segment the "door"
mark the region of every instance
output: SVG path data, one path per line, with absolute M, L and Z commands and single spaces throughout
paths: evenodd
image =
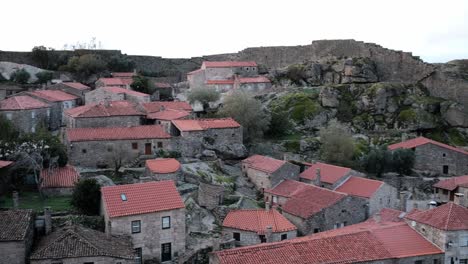
M 171 244 L 172 243 L 163 243 L 165 244 L 161 244 L 161 262 L 170 261 L 172 259 Z
M 151 145 L 153 144 L 149 143 L 145 143 L 145 155 L 151 155 L 152 153 L 152 147 Z

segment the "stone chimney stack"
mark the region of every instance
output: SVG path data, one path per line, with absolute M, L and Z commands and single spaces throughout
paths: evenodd
M 461 205 L 462 205 L 462 201 L 464 197 L 464 194 L 462 193 L 455 193 L 454 196 L 454 204 Z
M 400 210 L 404 212 L 406 212 L 407 206 L 407 195 L 406 191 L 401 191 L 399 194 Z
M 19 207 L 19 195 L 17 191 L 13 191 L 12 196 L 13 203 L 13 207 L 14 209 L 18 209 Z
M 407 141 L 408 137 L 406 133 L 402 133 L 401 138 L 401 140 L 402 142 Z
M 321 173 L 320 168 L 317 168 L 316 171 L 316 177 L 314 182 L 314 186 L 315 185 L 319 187 L 321 186 Z
M 111 221 L 107 221 L 106 226 L 106 235 L 107 239 L 111 239 L 112 235 L 112 228 Z
M 266 211 L 270 211 L 271 207 L 271 206 L 270 202 L 266 202 L 265 205 L 265 209 Z
M 50 207 L 44 207 L 44 216 L 45 234 L 47 235 L 51 233 L 52 229 L 51 209 Z
M 272 226 L 267 226 L 266 229 L 265 235 L 266 241 L 267 243 L 272 242 L 274 241 L 272 241 L 273 239 L 273 235 Z
M 374 214 L 373 217 L 373 218 L 376 223 L 380 223 L 381 221 L 381 216 L 380 212 L 378 212 Z

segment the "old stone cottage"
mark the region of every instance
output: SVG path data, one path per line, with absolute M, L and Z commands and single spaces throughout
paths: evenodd
M 65 141 L 68 151 L 70 163 L 77 166 L 90 167 L 109 167 L 116 166 L 116 163 L 125 164 L 131 163 L 143 156 L 152 157 L 159 149 L 170 149 L 171 141 L 170 143 L 171 136 L 165 132 L 163 128 L 159 125 L 150 125 L 146 126 L 124 127 L 77 128 L 67 129 L 65 133 Z
M 91 229 L 75 225 L 70 226 L 66 226 L 54 231 L 41 239 L 30 256 L 30 264 L 43 264 L 58 263 L 67 264 L 90 263 L 110 263 L 135 264 L 135 254 L 129 237 L 121 236 L 108 236 L 104 233 Z
M 177 263 L 176 259 L 185 252 L 185 206 L 179 194 L 173 181 L 160 181 L 152 182 L 131 184 L 103 187 L 101 190 L 102 195 L 101 204 L 101 213 L 104 217 L 106 225 L 106 233 L 120 235 L 126 235 L 130 236 L 135 250 L 140 261 L 155 260 L 165 263 Z
M 442 180 L 437 183 L 433 185 L 434 192 L 436 201 L 440 203 L 455 202 L 457 199 L 459 204 L 463 206 L 468 207 L 468 175 L 463 176 L 455 177 L 448 179 Z
M 387 146 L 390 150 L 403 149 L 410 149 L 414 151 L 415 157 L 414 169 L 424 171 L 431 171 L 440 174 L 454 176 L 468 174 L 468 153 L 462 149 L 458 148 L 422 137 L 412 139 Z
M 186 119 L 190 118 L 191 114 L 190 112 L 180 110 L 166 109 L 168 110 L 164 110 L 152 113 L 147 114 L 146 117 L 147 123 L 152 124 L 158 124 L 162 125 L 165 129 L 166 132 L 170 133 L 170 131 L 171 125 L 173 120 Z
M 242 172 L 244 176 L 248 177 L 251 182 L 255 185 L 258 190 L 262 190 L 271 188 L 279 184 L 282 180 L 289 179 L 298 179 L 299 172 L 300 170 L 299 166 L 293 164 L 282 160 L 278 160 L 270 157 L 258 155 L 254 155 L 242 161 Z
M 0 210 L 0 253 L 1 251 L 0 263 L 9 264 L 22 264 L 26 263 L 32 248 L 34 236 L 34 215 L 32 210 L 24 210 L 14 209 L 12 210 Z
M 85 104 L 94 104 L 106 101 L 122 101 L 127 100 L 136 103 L 143 103 L 150 102 L 150 95 L 143 93 L 123 88 L 112 86 L 104 87 L 98 88 L 92 91 L 85 94 Z
M 144 116 L 144 114 L 135 103 L 127 101 L 106 101 L 96 104 L 90 104 L 66 110 L 64 114 L 65 123 L 67 128 L 105 127 L 117 127 L 138 126 L 142 124 Z
M 187 102 L 183 101 L 154 101 L 156 102 L 142 103 L 143 107 L 147 114 L 167 110 L 169 109 L 183 111 L 191 113 L 193 112 L 192 106 Z
M 300 181 L 333 190 L 353 175 L 358 176 L 364 175 L 358 172 L 354 171 L 350 168 L 333 165 L 320 162 L 316 162 L 314 163 L 308 163 L 309 168 L 308 168 L 300 174 Z
M 176 182 L 180 180 L 182 172 L 181 171 L 181 167 L 180 162 L 173 158 L 159 158 L 155 159 L 145 160 L 145 178 L 140 180 L 149 181 L 172 180 Z
M 285 180 L 272 189 L 265 190 L 265 201 L 277 206 L 282 209 L 282 214 L 297 227 L 299 232 L 304 235 L 339 228 L 366 220 L 367 212 L 367 201 L 364 199 L 304 183 L 291 180 Z
M 279 212 L 274 209 L 266 208 L 268 209 L 251 209 L 233 210 L 228 213 L 223 222 L 223 228 L 222 233 L 224 239 L 234 239 L 237 246 L 246 246 L 269 242 L 275 242 L 295 238 L 297 234 L 297 228 L 283 216 Z
M 78 82 L 61 82 L 63 83 L 59 83 L 49 86 L 48 89 L 54 90 L 61 90 L 65 92 L 79 97 L 78 104 L 79 105 L 84 104 L 85 100 L 85 93 L 92 91 L 90 87 Z
M 154 82 L 154 91 L 151 96 L 152 100 L 154 101 L 165 100 L 169 100 L 173 98 L 173 96 L 174 92 L 172 87 L 169 83 L 159 82 Z
M 130 89 L 130 85 L 132 84 L 133 80 L 132 78 L 100 78 L 95 82 L 95 86 L 96 88 L 107 87 L 117 87 L 125 89 Z
M 79 180 L 80 175 L 74 166 L 67 165 L 63 167 L 51 168 L 43 169 L 40 174 L 40 188 L 42 193 L 47 196 L 71 195 L 73 191 L 75 185 Z
M 0 101 L 0 113 L 7 119 L 13 122 L 14 126 L 20 131 L 26 133 L 33 133 L 37 131 L 41 126 L 48 128 L 49 126 L 51 110 L 51 106 L 48 104 L 36 99 L 26 95 L 16 96 Z

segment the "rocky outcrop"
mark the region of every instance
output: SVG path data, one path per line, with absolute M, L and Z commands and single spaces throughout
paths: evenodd
M 4 61 L 0 61 L 0 75 L 5 79 L 9 80 L 12 74 L 18 70 L 24 69 L 26 71 L 30 74 L 30 77 L 29 82 L 35 82 L 37 79 L 36 74 L 40 72 L 45 71 L 44 70 L 33 66 L 24 64 L 20 64 Z

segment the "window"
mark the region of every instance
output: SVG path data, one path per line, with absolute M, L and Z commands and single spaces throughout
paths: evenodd
M 445 195 L 448 195 L 448 190 L 443 190 L 443 194 Z
M 87 150 L 86 149 L 82 149 L 82 153 L 85 154 L 87 153 Z
M 460 247 L 468 247 L 468 236 L 464 236 L 466 237 L 461 237 L 460 240 Z
M 448 165 L 443 165 L 443 174 L 448 174 L 449 173 L 449 169 Z
M 171 220 L 170 216 L 164 216 L 166 217 L 162 217 L 162 229 L 169 229 L 171 226 Z
M 157 148 L 163 148 L 163 143 L 161 142 L 157 142 Z
M 236 241 L 240 241 L 240 233 L 236 232 L 234 232 L 233 235 L 233 239 Z
M 261 243 L 266 243 L 266 236 L 264 235 L 259 235 L 259 240 L 260 238 Z
M 172 258 L 171 247 L 171 243 L 163 243 L 165 244 L 161 244 L 161 262 L 170 261 Z
M 84 264 L 94 264 L 94 262 L 84 262 Z
M 440 264 L 440 259 L 434 259 L 433 262 L 433 264 Z
M 132 149 L 137 150 L 138 148 L 138 143 L 137 142 L 133 142 L 132 145 Z
M 446 153 L 443 153 L 442 156 L 445 157 L 446 157 Z
M 50 109 L 47 109 L 46 113 L 47 117 L 50 117 Z
M 320 228 L 314 228 L 313 233 L 319 233 L 320 232 Z
M 468 259 L 460 259 L 459 262 L 459 264 L 468 264 Z
M 135 263 L 138 264 L 142 264 L 142 248 L 135 248 Z
M 35 111 L 32 111 L 31 114 L 31 118 L 34 119 L 36 115 L 35 116 Z
M 273 196 L 272 199 L 273 203 L 276 203 L 274 204 L 278 203 L 278 197 L 277 196 Z
M 415 264 L 423 264 L 423 261 L 422 260 L 418 260 L 413 263 Z
M 140 233 L 141 231 L 141 221 L 139 220 L 135 220 L 137 221 L 132 221 L 131 224 L 131 228 L 132 234 L 136 233 Z
M 107 145 L 107 150 L 108 152 L 112 152 L 113 150 L 113 148 L 110 144 L 108 147 Z
M 281 240 L 286 240 L 287 238 L 287 234 L 281 234 Z
M 8 113 L 7 112 L 6 117 L 8 120 L 12 120 L 12 113 Z

